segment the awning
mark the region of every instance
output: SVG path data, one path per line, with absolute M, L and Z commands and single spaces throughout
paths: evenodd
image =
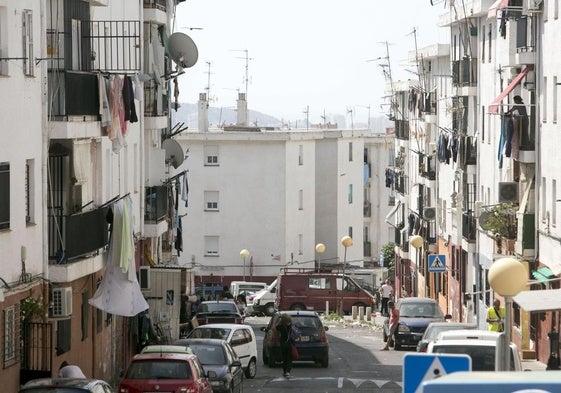
M 523 291 L 512 298 L 520 307 L 529 312 L 534 311 L 546 311 L 561 310 L 561 289 L 552 289 L 548 290 L 537 290 Z
M 498 113 L 498 109 L 501 102 L 521 81 L 533 68 L 533 66 L 527 66 L 524 70 L 517 75 L 512 81 L 501 93 L 493 102 L 489 107 L 489 113 Z
M 391 222 L 390 220 L 396 213 L 401 204 L 401 201 L 398 200 L 394 207 L 392 209 L 385 218 L 385 222 L 395 228 L 395 223 Z
M 490 18 L 495 17 L 498 11 L 499 10 L 508 7 L 509 0 L 497 0 L 489 9 L 488 14 L 488 18 Z
M 542 267 L 532 272 L 532 276 L 537 280 L 543 283 L 548 283 L 550 278 L 555 277 L 555 274 L 547 267 Z

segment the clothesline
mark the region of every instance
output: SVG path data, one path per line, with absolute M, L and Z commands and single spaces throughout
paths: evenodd
M 122 196 L 120 196 L 118 195 L 108 201 L 100 206 L 100 208 L 108 205 L 111 204 L 118 202 L 120 200 L 125 198 L 130 195 L 130 192 Z

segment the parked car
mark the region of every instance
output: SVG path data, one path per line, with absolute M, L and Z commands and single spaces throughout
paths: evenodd
M 20 388 L 19 393 L 48 393 L 53 392 L 76 393 L 84 393 L 88 392 L 97 393 L 115 393 L 115 390 L 106 382 L 101 380 L 95 379 L 58 378 L 42 378 L 29 381 Z
M 243 324 L 243 317 L 234 301 L 230 300 L 218 300 L 216 301 L 205 301 L 200 303 L 198 307 L 194 318 L 192 322 L 194 328 L 203 325 L 214 323 L 224 323 Z
M 432 341 L 436 340 L 438 336 L 441 332 L 453 330 L 472 329 L 477 329 L 477 324 L 471 323 L 449 322 L 431 322 L 428 326 L 423 335 L 421 339 L 417 345 L 417 352 L 426 352 L 428 344 Z
M 209 374 L 209 379 L 212 386 L 213 392 L 236 393 L 243 391 L 243 381 L 244 371 L 241 363 L 235 351 L 227 341 L 220 339 L 205 339 L 191 338 L 189 339 L 179 339 L 174 342 L 175 345 L 183 345 L 188 347 L 196 354 L 204 368 Z M 211 377 L 210 373 L 214 374 Z
M 401 298 L 396 302 L 396 306 L 400 313 L 400 319 L 398 328 L 394 335 L 394 343 L 395 349 L 399 349 L 403 347 L 416 347 L 428 326 L 432 322 L 443 322 L 452 316 L 448 314 L 444 315 L 438 304 L 434 299 L 415 297 Z M 383 325 L 383 338 L 385 342 L 390 333 L 389 318 L 386 318 Z
M 212 388 L 204 368 L 196 355 L 188 353 L 158 352 L 150 352 L 150 348 L 148 353 L 142 353 L 134 356 L 129 365 L 118 387 L 118 393 L 131 393 L 154 392 L 158 391 L 167 392 L 178 392 L 211 393 Z M 214 372 L 208 372 L 208 377 L 214 377 Z
M 176 353 L 193 354 L 192 350 L 187 347 L 179 345 L 148 345 L 141 350 L 141 353 Z
M 226 340 L 233 348 L 241 362 L 245 373 L 246 378 L 251 379 L 255 377 L 257 369 L 257 341 L 252 327 L 244 324 L 207 324 L 194 329 L 190 332 L 186 338 L 213 338 Z M 183 342 L 181 339 L 176 341 L 178 344 Z
M 281 311 L 274 314 L 266 327 L 260 329 L 266 333 L 263 342 L 263 362 L 270 367 L 274 367 L 277 363 L 281 361 L 279 336 L 275 328 L 282 314 L 287 314 L 291 316 L 292 322 L 298 329 L 301 333 L 296 345 L 299 355 L 298 361 L 312 361 L 327 369 L 329 363 L 329 344 L 326 332 L 329 328 L 324 325 L 316 312 L 312 311 Z
M 466 354 L 470 356 L 472 363 L 472 371 L 522 371 L 522 365 L 519 352 L 517 347 L 514 343 L 510 343 L 510 367 L 506 367 L 504 360 L 505 349 L 507 345 L 504 333 L 495 332 L 484 330 L 459 330 L 440 333 L 437 339 L 429 344 L 427 348 L 427 353 L 450 354 Z

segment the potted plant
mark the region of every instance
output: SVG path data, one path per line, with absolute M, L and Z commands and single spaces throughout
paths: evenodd
M 500 254 L 503 250 L 503 245 L 506 251 L 511 250 L 511 249 L 517 236 L 517 230 L 518 228 L 516 212 L 516 205 L 512 203 L 503 203 L 492 207 L 487 211 L 490 213 L 487 217 L 485 225 L 485 229 L 493 234 L 495 238 L 497 246 L 497 252 Z

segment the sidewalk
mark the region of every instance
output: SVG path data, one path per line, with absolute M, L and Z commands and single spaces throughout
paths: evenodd
M 354 321 L 351 315 L 345 315 L 344 320 L 345 324 L 351 325 L 354 324 L 358 324 L 373 325 L 376 330 L 377 327 L 381 328 L 386 318 L 379 313 L 381 312 L 377 312 L 372 314 L 370 322 L 366 320 L 366 316 L 364 317 L 364 321 L 359 321 L 358 317 Z M 535 359 L 522 359 L 522 369 L 526 371 L 541 371 L 546 370 L 547 365 Z

